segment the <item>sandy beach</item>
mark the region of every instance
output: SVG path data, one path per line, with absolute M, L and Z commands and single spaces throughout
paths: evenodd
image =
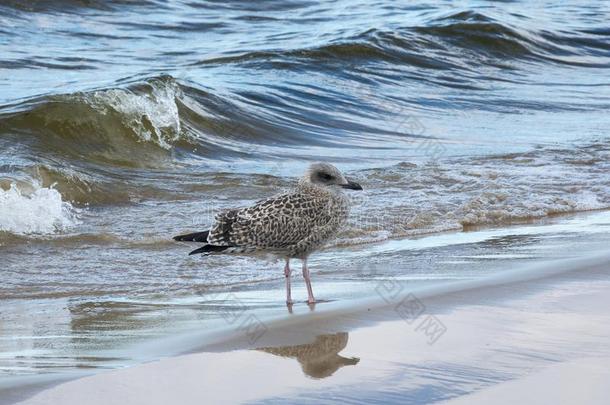
M 37 393 L 29 392 L 23 404 L 60 404 L 273 403 L 358 403 L 376 401 L 390 403 L 514 403 L 518 401 L 540 404 L 573 403 L 602 404 L 610 391 L 605 383 L 609 375 L 607 362 L 610 357 L 610 254 L 599 254 L 588 258 L 540 263 L 480 280 L 446 284 L 403 294 L 395 300 L 372 299 L 354 304 L 334 303 L 320 304 L 312 313 L 301 312 L 282 320 L 265 320 L 266 330 L 254 347 L 248 342 L 248 333 L 235 333 L 206 340 L 201 351 L 123 369 L 105 372 L 60 384 Z
M 595 404 L 606 404 L 610 393 L 607 383 L 610 377 L 608 366 L 609 357 L 593 357 L 551 365 L 538 372 L 533 373 L 523 378 L 498 385 L 445 403 L 449 405 L 472 404 L 484 404 L 488 403 L 501 404 L 525 403 L 534 405 L 541 404 L 574 404 L 578 403 Z

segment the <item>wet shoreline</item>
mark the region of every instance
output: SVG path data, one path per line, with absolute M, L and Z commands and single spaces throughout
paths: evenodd
M 123 292 L 115 286 L 105 294 L 97 288 L 89 293 L 85 290 L 77 290 L 65 296 L 18 298 L 26 293 L 17 289 L 14 298 L 3 300 L 3 351 L 5 355 L 2 366 L 5 376 L 28 375 L 68 372 L 82 367 L 102 370 L 150 360 L 166 355 L 175 355 L 189 349 L 184 344 L 175 344 L 170 352 L 161 342 L 169 336 L 187 334 L 201 329 L 240 332 L 223 319 L 223 315 L 239 309 L 257 319 L 288 316 L 282 298 L 283 277 L 277 263 L 263 261 L 265 279 L 249 283 L 205 285 L 200 278 L 205 275 L 204 261 L 193 261 L 192 275 L 174 284 L 165 284 L 165 294 L 155 293 L 157 282 L 153 283 L 148 291 L 138 288 Z M 481 229 L 467 232 L 453 232 L 347 247 L 326 249 L 310 260 L 318 296 L 329 303 L 320 303 L 321 307 L 379 297 L 380 286 L 389 283 L 402 290 L 417 290 L 462 280 L 477 280 L 509 272 L 516 267 L 552 259 L 575 257 L 604 247 L 610 238 L 608 210 L 544 220 L 540 223 Z M 293 284 L 295 297 L 305 298 L 304 284 L 297 276 Z M 310 312 L 306 304 L 298 301 L 294 309 L 296 315 Z M 19 369 L 13 366 L 15 358 L 21 358 Z M 348 267 L 337 266 L 348 261 L 352 264 Z M 180 250 L 182 246 L 171 246 L 172 251 Z M 218 274 L 218 280 L 225 280 L 226 276 Z M 228 267 L 225 272 L 236 271 Z M 261 325 L 249 325 L 255 329 Z M 16 335 L 19 339 L 11 343 Z

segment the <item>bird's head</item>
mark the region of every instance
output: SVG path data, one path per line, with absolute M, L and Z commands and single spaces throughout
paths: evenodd
M 358 183 L 351 181 L 344 177 L 340 171 L 333 165 L 326 163 L 315 163 L 310 166 L 300 181 L 306 184 L 311 184 L 322 187 L 350 189 L 355 190 L 362 190 L 362 187 Z

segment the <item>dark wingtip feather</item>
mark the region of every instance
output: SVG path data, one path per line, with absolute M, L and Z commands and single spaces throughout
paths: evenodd
M 205 253 L 220 252 L 225 250 L 229 248 L 229 246 L 220 246 L 210 245 L 206 245 L 202 247 L 201 247 L 190 252 L 189 255 L 192 255 L 200 253 Z

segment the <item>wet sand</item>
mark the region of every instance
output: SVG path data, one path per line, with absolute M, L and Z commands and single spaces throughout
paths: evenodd
M 505 404 L 526 403 L 531 405 L 546 404 L 607 404 L 610 396 L 610 387 L 606 384 L 610 379 L 610 370 L 608 366 L 610 358 L 606 357 L 598 357 L 594 358 L 586 358 L 553 365 L 520 379 L 503 383 L 457 399 L 448 401 L 446 405 L 475 404 Z
M 595 403 L 607 393 L 605 359 L 610 358 L 610 254 L 599 254 L 594 257 L 539 263 L 474 281 L 454 282 L 402 293 L 391 299 L 385 296 L 356 303 L 332 302 L 320 304 L 311 312 L 304 304 L 296 307 L 293 316 L 280 319 L 263 319 L 265 330 L 260 336 L 251 334 L 257 329 L 244 329 L 239 333 L 180 337 L 194 344 L 202 338 L 198 352 L 122 369 L 102 373 L 61 384 L 35 394 L 23 403 L 30 404 L 78 404 L 253 403 L 312 403 L 345 402 L 430 403 L 448 400 L 484 403 L 520 398 L 529 403 L 553 403 L 559 392 L 578 393 L 579 403 Z

